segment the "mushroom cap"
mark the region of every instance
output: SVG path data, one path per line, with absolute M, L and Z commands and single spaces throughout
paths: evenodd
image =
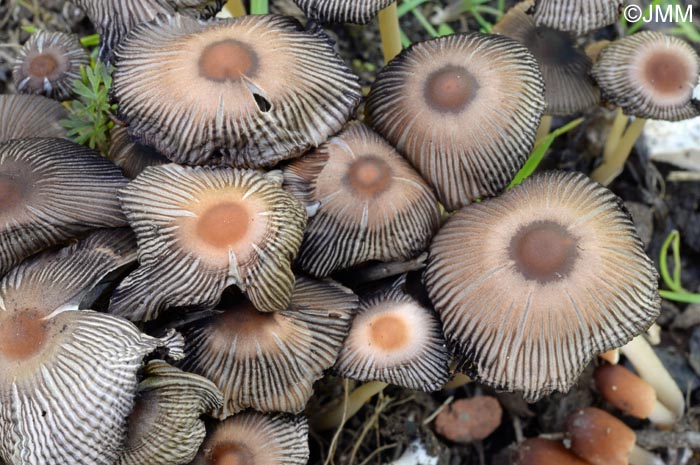
M 509 37 L 523 44 L 533 55 L 539 64 L 545 84 L 546 115 L 569 115 L 589 109 L 598 104 L 599 95 L 589 74 L 592 66 L 591 60 L 575 46 L 574 39 L 571 34 L 544 26 L 536 26 L 534 18 L 526 12 L 532 5 L 532 1 L 522 1 L 506 12 L 491 31 Z
M 535 0 L 534 17 L 538 26 L 545 26 L 564 31 L 568 31 L 578 35 L 582 35 L 593 30 L 601 28 L 614 23 L 619 19 L 624 0 Z
M 0 143 L 12 139 L 53 137 L 51 138 L 67 138 L 66 131 L 58 122 L 67 117 L 67 110 L 58 102 L 41 96 L 31 95 L 6 95 L 0 95 Z
M 459 399 L 451 403 L 435 418 L 435 430 L 441 435 L 454 442 L 461 444 L 466 444 L 484 439 L 491 435 L 501 424 L 503 411 L 496 397 L 486 396 L 475 396 L 471 398 Z
M 134 408 L 129 416 L 127 438 L 116 465 L 181 465 L 191 463 L 206 435 L 205 425 L 200 416 L 222 406 L 222 393 L 212 382 L 200 376 L 182 371 L 161 360 L 150 360 L 145 369 L 146 378 L 138 385 L 138 395 Z
M 651 260 L 646 256 L 629 214 L 613 193 L 579 173 L 550 172 L 533 176 L 500 197 L 469 206 L 456 213 L 435 237 L 431 247 L 425 277 L 429 295 L 443 321 L 446 337 L 463 364 L 462 368 L 472 378 L 509 391 L 522 391 L 526 400 L 534 401 L 555 390 L 567 391 L 588 362 L 599 353 L 621 346 L 651 325 L 660 312 L 660 300 L 657 289 L 657 274 Z
M 138 143 L 130 137 L 126 128 L 115 124 L 110 133 L 109 159 L 121 168 L 127 178 L 134 179 L 148 166 L 156 166 L 169 163 L 168 159 L 160 154 L 152 147 Z
M 168 164 L 146 169 L 120 193 L 122 208 L 137 236 L 140 266 L 117 287 L 110 303 L 110 312 L 135 320 L 149 321 L 156 318 L 164 308 L 172 306 L 214 306 L 227 286 L 234 285 L 241 289 L 257 309 L 264 311 L 279 311 L 288 307 L 294 284 L 294 276 L 290 267 L 301 243 L 306 222 L 306 212 L 296 199 L 281 188 L 281 175 L 277 172 L 266 173 L 225 168 L 191 167 Z
M 531 438 L 521 443 L 517 450 L 514 465 L 590 465 L 589 463 L 582 460 L 577 457 L 562 445 L 561 442 L 538 438 Z
M 223 312 L 185 330 L 188 357 L 183 361 L 183 368 L 210 378 L 224 392 L 224 407 L 216 413 L 219 418 L 225 418 L 248 407 L 264 412 L 281 411 L 295 413 L 301 412 L 313 393 L 313 385 L 335 361 L 350 327 L 352 317 L 358 304 L 357 296 L 348 289 L 331 281 L 316 281 L 306 278 L 298 278 L 289 308 L 281 312 L 260 313 L 246 301 L 224 306 Z
M 153 20 L 159 15 L 171 16 L 177 13 L 204 18 L 212 16 L 220 10 L 224 0 L 73 0 L 73 3 L 84 11 L 94 25 L 101 38 L 99 54 L 100 59 L 105 62 L 112 60 L 114 51 L 130 30 L 140 24 Z
M 30 37 L 21 49 L 16 59 L 13 71 L 13 78 L 19 91 L 23 93 L 36 94 L 42 94 L 60 100 L 71 98 L 74 81 L 81 79 L 80 67 L 89 65 L 89 58 L 87 52 L 81 45 L 76 35 L 59 32 L 38 31 Z
M 307 17 L 325 22 L 338 23 L 366 24 L 372 20 L 380 10 L 390 5 L 393 0 L 293 0 Z
M 94 151 L 66 140 L 49 138 L 43 139 L 33 138 L 29 139 L 15 139 L 0 143 L 0 277 L 20 261 L 38 251 L 95 228 L 126 226 L 126 220 L 121 211 L 117 197 L 117 191 L 129 182 L 122 176 L 118 168 Z
M 628 457 L 635 444 L 636 437 L 633 431 L 617 418 L 602 410 L 595 408 L 584 408 L 573 413 L 566 419 L 566 430 L 571 440 L 571 450 L 578 456 L 593 465 L 628 465 Z
M 365 109 L 372 126 L 405 156 L 436 191 L 440 200 L 448 210 L 454 210 L 477 199 L 496 195 L 503 190 L 526 160 L 534 144 L 535 133 L 545 106 L 542 76 L 535 58 L 520 44 L 505 36 L 471 33 L 450 35 L 415 44 L 401 53 L 380 72 L 370 91 Z
M 304 30 L 295 19 L 273 15 L 251 15 L 234 19 L 204 22 L 178 15 L 157 19 L 134 29 L 117 52 L 117 68 L 114 74 L 113 94 L 119 102 L 120 117 L 129 124 L 129 133 L 177 163 L 226 165 L 247 168 L 270 166 L 282 160 L 299 156 L 309 148 L 317 146 L 342 128 L 361 98 L 358 80 L 336 53 L 330 40 L 319 27 Z
M 597 389 L 606 400 L 627 414 L 642 419 L 647 418 L 653 410 L 657 400 L 655 391 L 651 385 L 621 365 L 607 365 L 598 367 L 595 372 L 594 377 Z
M 321 203 L 314 217 L 310 219 L 297 262 L 301 268 L 317 277 L 325 277 L 337 270 L 344 269 L 369 260 L 394 261 L 410 259 L 424 251 L 440 223 L 440 214 L 437 200 L 428 185 L 394 148 L 364 124 L 356 122 L 322 145 L 318 149 L 291 163 L 284 170 L 284 187 L 307 206 Z
M 341 376 L 362 381 L 376 380 L 415 390 L 430 391 L 440 390 L 449 378 L 449 366 L 450 356 L 447 351 L 439 320 L 432 310 L 426 308 L 403 290 L 404 279 L 400 279 L 393 285 L 361 300 L 359 310 L 353 321 L 352 326 L 333 370 Z
M 592 69 L 592 75 L 600 87 L 603 99 L 617 105 L 628 115 L 644 118 L 674 121 L 686 119 L 700 115 L 698 103 L 693 97 L 693 90 L 697 84 L 700 71 L 700 58 L 690 45 L 678 38 L 654 31 L 643 31 L 614 41 L 603 49 Z
M 301 416 L 279 415 L 268 415 L 250 411 L 238 414 L 221 422 L 205 441 L 203 447 L 191 465 L 246 465 L 250 464 L 261 465 L 306 465 L 309 459 L 308 434 L 308 424 L 305 418 Z

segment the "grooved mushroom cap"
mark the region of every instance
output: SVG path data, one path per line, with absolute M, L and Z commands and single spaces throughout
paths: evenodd
M 594 375 L 596 386 L 606 400 L 627 414 L 642 419 L 649 417 L 657 401 L 656 393 L 652 386 L 623 366 L 617 365 L 605 365 L 597 368 Z
M 129 123 L 129 132 L 143 143 L 152 146 L 175 162 L 190 164 L 217 164 L 248 168 L 274 165 L 281 160 L 296 157 L 311 147 L 317 146 L 342 128 L 359 101 L 360 91 L 358 81 L 334 50 L 332 43 L 319 27 L 305 31 L 295 19 L 273 15 L 255 15 L 234 19 L 205 22 L 177 15 L 172 17 L 162 17 L 134 29 L 117 52 L 117 68 L 114 75 L 113 94 L 119 102 L 120 117 Z
M 602 94 L 602 98 L 620 107 L 628 115 L 644 118 L 674 121 L 686 119 L 700 115 L 698 100 L 693 99 L 693 90 L 697 84 L 700 71 L 700 58 L 690 45 L 682 40 L 656 31 L 645 31 L 614 41 L 602 50 L 592 70 L 592 74 L 600 87 Z
M 192 465 L 306 465 L 309 459 L 308 434 L 308 424 L 306 418 L 302 416 L 280 415 L 269 415 L 248 411 L 234 416 L 218 424 L 215 429 L 207 438 Z
M 101 38 L 99 54 L 100 59 L 105 62 L 112 60 L 114 51 L 130 30 L 140 24 L 153 20 L 159 15 L 171 16 L 177 13 L 185 14 L 194 17 L 207 18 L 217 13 L 221 8 L 224 0 L 73 0 L 73 3 L 86 12 L 86 14 L 94 25 Z
M 117 191 L 129 182 L 122 176 L 118 168 L 95 152 L 84 147 L 63 139 L 32 139 L 14 139 L 0 144 L 0 276 L 22 260 L 36 252 L 95 228 L 125 226 L 126 221 L 119 206 Z
M 593 30 L 601 28 L 614 23 L 619 19 L 624 0 L 535 0 L 534 17 L 538 26 L 545 26 L 564 31 L 568 31 L 578 35 L 582 35 Z
M 340 376 L 363 381 L 377 380 L 415 390 L 430 391 L 440 390 L 449 378 L 449 356 L 441 329 L 440 322 L 432 310 L 426 308 L 402 290 L 404 282 L 402 278 L 391 287 L 363 299 L 334 369 Z
M 415 44 L 401 53 L 380 72 L 369 94 L 366 111 L 371 125 L 405 156 L 438 193 L 438 197 L 448 210 L 457 209 L 479 198 L 494 196 L 503 190 L 526 160 L 534 144 L 535 133 L 545 106 L 542 76 L 535 59 L 522 45 L 507 37 L 477 33 L 451 35 Z
M 200 376 L 182 371 L 161 360 L 151 360 L 145 368 L 146 378 L 138 385 L 138 395 L 134 408 L 129 417 L 127 439 L 115 465 L 181 465 L 191 463 L 206 435 L 205 425 L 200 416 L 222 406 L 222 394 L 212 382 Z
M 390 5 L 395 0 L 293 0 L 307 17 L 325 22 L 336 23 L 343 23 L 366 24 L 372 20 L 380 10 Z
M 350 327 L 352 317 L 358 304 L 357 297 L 348 289 L 331 281 L 314 281 L 307 278 L 298 278 L 289 308 L 281 312 L 263 313 L 257 311 L 247 301 L 223 306 L 223 313 L 193 325 L 185 331 L 188 356 L 183 363 L 184 369 L 198 373 L 211 379 L 224 392 L 224 407 L 216 413 L 220 419 L 250 407 L 264 412 L 279 411 L 297 413 L 302 411 L 313 392 L 313 384 L 335 361 Z
M 289 164 L 284 171 L 285 188 L 308 206 L 320 203 L 317 213 L 310 219 L 298 259 L 300 267 L 315 276 L 324 277 L 334 272 L 369 260 L 394 261 L 410 259 L 424 250 L 441 222 L 437 200 L 427 184 L 411 166 L 382 138 L 362 123 L 353 123 L 337 136 L 332 138 L 316 150 Z
M 168 159 L 161 155 L 153 148 L 139 143 L 135 141 L 130 137 L 126 128 L 114 125 L 110 133 L 110 138 L 109 157 L 115 164 L 121 168 L 125 176 L 131 179 L 136 178 L 147 166 L 156 166 L 169 163 Z
M 52 32 L 38 31 L 30 37 L 21 49 L 16 59 L 13 71 L 13 79 L 19 92 L 33 94 L 42 94 L 58 100 L 71 98 L 73 82 L 81 79 L 80 67 L 89 65 L 89 58 L 86 52 L 75 35 L 58 32 Z
M 56 138 L 67 138 L 66 131 L 58 122 L 62 119 L 67 118 L 67 113 L 64 107 L 58 102 L 41 96 L 29 95 L 6 95 L 0 95 L 0 143 L 12 139 L 49 137 Z
M 592 407 L 579 410 L 570 415 L 566 421 L 566 430 L 571 440 L 571 449 L 576 455 L 592 465 L 628 465 L 628 459 L 636 441 L 635 433 L 626 425 L 617 418 L 602 410 Z
M 577 457 L 562 445 L 561 442 L 538 438 L 533 438 L 525 441 L 519 446 L 514 459 L 514 465 L 590 465 L 589 463 L 582 460 Z
M 281 188 L 281 174 L 223 168 L 191 167 L 168 164 L 146 169 L 120 193 L 123 209 L 137 237 L 140 267 L 130 274 L 116 289 L 110 303 L 110 312 L 135 320 L 149 321 L 156 318 L 168 306 L 214 306 L 227 286 L 234 285 L 241 289 L 260 311 L 279 311 L 288 307 L 294 284 L 291 263 L 300 246 L 306 221 L 306 212 L 299 202 Z
M 652 324 L 660 310 L 656 271 L 636 233 L 630 216 L 613 193 L 579 173 L 552 172 L 534 176 L 500 197 L 467 207 L 456 213 L 435 237 L 431 246 L 425 278 L 430 297 L 442 319 L 447 340 L 462 359 L 462 368 L 472 378 L 509 391 L 522 391 L 526 400 L 534 401 L 555 390 L 567 391 L 588 362 L 597 354 L 624 344 Z
M 133 239 L 129 230 L 100 231 L 81 243 L 59 251 L 41 255 L 16 267 L 0 281 L 0 404 L 6 414 L 0 415 L 0 457 L 22 457 L 23 463 L 58 465 L 68 463 L 113 464 L 124 439 L 126 418 L 133 405 L 137 382 L 137 372 L 141 366 L 143 357 L 158 347 L 170 347 L 174 356 L 182 356 L 182 337 L 173 332 L 160 340 L 143 334 L 131 323 L 123 319 L 89 310 L 72 310 L 76 296 L 84 295 L 88 288 L 128 257 Z
M 533 18 L 525 12 L 532 6 L 532 1 L 522 1 L 509 10 L 494 27 L 492 32 L 509 37 L 523 44 L 536 58 L 543 76 L 545 87 L 546 113 L 550 115 L 568 115 L 586 110 L 598 104 L 599 96 L 589 75 L 593 63 L 582 51 L 575 47 L 574 39 L 569 33 L 543 26 L 537 27 Z

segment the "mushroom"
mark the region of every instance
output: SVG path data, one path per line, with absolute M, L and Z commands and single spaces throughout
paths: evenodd
M 92 150 L 63 139 L 41 138 L 27 139 L 15 139 L 0 143 L 0 276 L 27 257 L 43 249 L 77 236 L 82 233 L 96 228 L 125 226 L 127 222 L 120 209 L 116 192 L 128 182 L 114 165 Z
M 440 214 L 437 200 L 427 184 L 409 164 L 382 138 L 362 123 L 355 122 L 316 150 L 289 164 L 284 171 L 284 187 L 308 207 L 321 204 L 306 230 L 297 262 L 302 269 L 318 277 L 325 277 L 336 271 L 371 260 L 388 262 L 411 259 L 424 251 L 440 223 Z
M 264 173 L 224 168 L 190 167 L 168 164 L 146 169 L 120 193 L 120 201 L 138 241 L 140 266 L 119 285 L 112 296 L 109 312 L 135 320 L 149 321 L 156 318 L 164 308 L 175 306 L 215 306 L 226 287 L 234 285 L 242 290 L 259 311 L 281 311 L 288 307 L 295 280 L 289 265 L 298 250 L 306 223 L 306 211 L 291 195 L 280 188 L 281 176 L 278 172 Z
M 191 465 L 246 465 L 254 463 L 256 465 L 306 465 L 309 459 L 308 426 L 306 419 L 301 416 L 279 415 L 267 415 L 255 412 L 243 412 L 217 424 L 214 430 L 205 441 L 200 452 Z
M 545 26 L 559 30 L 572 32 L 578 35 L 582 35 L 593 30 L 615 23 L 619 18 L 624 0 L 535 0 L 534 17 L 538 26 Z
M 119 103 L 119 117 L 128 123 L 128 132 L 142 143 L 151 146 L 176 163 L 227 165 L 242 168 L 254 168 L 273 165 L 284 159 L 297 157 L 310 148 L 315 147 L 340 130 L 359 102 L 360 92 L 358 81 L 335 51 L 330 40 L 319 27 L 304 30 L 294 19 L 275 15 L 256 15 L 233 19 L 205 22 L 182 16 L 159 17 L 134 29 L 117 52 L 117 67 L 114 74 L 113 95 Z
M 622 345 L 651 325 L 660 312 L 660 300 L 657 289 L 657 274 L 652 262 L 646 255 L 628 212 L 622 208 L 621 199 L 579 173 L 552 172 L 533 176 L 500 197 L 466 207 L 450 218 L 433 240 L 425 276 L 428 293 L 442 319 L 447 340 L 461 359 L 461 367 L 470 377 L 501 389 L 522 391 L 526 400 L 534 401 L 555 390 L 567 391 L 588 362 L 597 354 Z
M 127 178 L 134 179 L 148 166 L 157 166 L 163 164 L 169 163 L 168 159 L 160 154 L 153 148 L 139 143 L 133 140 L 129 135 L 127 129 L 121 126 L 115 125 L 110 132 L 110 142 L 108 158 L 121 168 Z
M 534 57 L 519 43 L 504 36 L 470 33 L 446 36 L 415 44 L 403 52 L 380 72 L 370 91 L 366 106 L 367 117 L 373 127 L 405 156 L 436 191 L 440 200 L 448 210 L 457 209 L 478 199 L 500 194 L 528 157 L 534 143 L 535 131 L 544 110 L 544 87 L 541 73 Z
M 451 403 L 439 413 L 435 420 L 435 429 L 441 436 L 459 444 L 467 444 L 487 438 L 501 425 L 502 415 L 502 409 L 497 399 L 490 396 L 475 396 L 467 399 L 459 399 Z
M 60 100 L 69 99 L 73 93 L 73 83 L 81 79 L 81 66 L 89 66 L 89 58 L 86 52 L 75 35 L 57 32 L 38 31 L 30 37 L 21 49 L 16 59 L 13 71 L 13 78 L 19 91 L 24 93 L 41 94 Z
M 222 394 L 212 382 L 203 377 L 174 368 L 162 360 L 150 360 L 145 369 L 145 379 L 139 383 L 136 403 L 128 419 L 128 428 L 127 439 L 115 465 L 182 465 L 191 463 L 206 435 L 205 425 L 200 416 L 222 406 Z
M 61 104 L 53 100 L 41 96 L 29 95 L 0 95 L 0 143 L 11 139 L 34 138 L 67 138 L 66 131 L 58 122 L 67 117 L 67 112 Z
M 700 115 L 700 106 L 693 94 L 700 72 L 700 58 L 691 46 L 679 38 L 654 31 L 645 31 L 614 41 L 602 50 L 592 70 L 592 75 L 600 87 L 603 100 L 619 106 L 619 110 L 605 146 L 602 164 L 591 174 L 592 178 L 607 185 L 622 171 L 626 160 L 642 130 L 647 118 L 677 121 Z M 623 133 L 627 119 L 628 115 L 636 118 Z
M 514 465 L 590 465 L 589 463 L 580 459 L 563 446 L 560 442 L 539 438 L 531 438 L 520 444 L 513 459 Z
M 351 319 L 357 306 L 357 297 L 348 289 L 331 281 L 317 281 L 298 277 L 289 307 L 283 311 L 271 313 L 258 312 L 248 301 L 225 302 L 219 306 L 220 313 L 204 320 L 195 323 L 184 330 L 188 356 L 183 363 L 183 368 L 210 378 L 224 393 L 224 406 L 215 413 L 222 419 L 249 407 L 264 412 L 278 411 L 300 413 L 313 393 L 313 385 L 335 361 L 350 327 Z
M 101 231 L 68 248 L 40 255 L 19 265 L 0 280 L 0 411 L 0 457 L 21 458 L 23 463 L 55 465 L 69 463 L 114 464 L 124 438 L 126 418 L 133 405 L 137 383 L 137 374 L 144 356 L 159 347 L 167 347 L 172 357 L 182 357 L 183 341 L 179 334 L 171 332 L 161 339 L 142 334 L 131 322 L 91 310 L 76 310 L 76 301 L 107 273 L 133 257 L 133 237 L 127 229 L 117 231 Z

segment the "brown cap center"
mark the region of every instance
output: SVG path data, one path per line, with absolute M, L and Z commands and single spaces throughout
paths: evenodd
M 555 281 L 568 275 L 576 261 L 577 253 L 577 240 L 561 225 L 551 221 L 543 221 L 530 224 L 520 229 L 513 238 L 510 245 L 510 257 L 515 263 L 517 268 L 526 278 L 543 282 Z
M 5 320 L 0 325 L 0 354 L 6 358 L 15 361 L 22 361 L 27 360 L 39 352 L 47 341 L 48 333 L 47 323 L 39 318 L 36 314 L 30 313 L 21 313 Z
M 212 81 L 221 82 L 229 80 L 233 81 L 238 79 L 243 75 L 250 77 L 255 74 L 257 68 L 258 62 L 257 56 L 254 50 L 247 44 L 231 39 L 227 39 L 209 45 L 202 51 L 199 62 L 200 75 Z
M 55 57 L 49 54 L 39 54 L 31 60 L 29 67 L 29 71 L 32 76 L 40 78 L 44 78 L 55 72 L 58 67 L 58 62 Z
M 690 66 L 682 57 L 675 54 L 662 52 L 658 52 L 649 57 L 644 68 L 644 76 L 650 86 L 652 86 L 655 90 L 664 94 L 673 94 L 677 95 L 692 87 L 694 83 L 690 82 L 692 78 L 692 72 Z
M 359 158 L 351 164 L 347 176 L 347 180 L 354 191 L 361 196 L 370 197 L 376 196 L 386 191 L 390 186 L 392 182 L 392 172 L 391 168 L 387 162 L 371 155 L 367 155 Z
M 0 174 L 0 211 L 6 210 L 16 205 L 22 199 L 22 186 L 10 177 Z
M 382 315 L 374 319 L 370 324 L 370 335 L 373 345 L 383 350 L 390 351 L 394 351 L 402 348 L 409 343 L 409 327 L 403 319 L 396 315 L 388 314 L 390 315 Z
M 450 65 L 434 72 L 427 78 L 424 89 L 424 98 L 428 106 L 432 109 L 439 112 L 458 113 L 462 111 L 473 99 L 479 88 L 479 84 L 472 74 L 463 67 L 455 66 Z
M 208 463 L 211 465 L 253 465 L 255 464 L 253 455 L 247 446 L 239 443 L 232 442 L 218 446 L 212 451 L 211 458 Z
M 249 230 L 250 224 L 254 220 L 249 214 L 245 207 L 238 202 L 223 202 L 211 207 L 198 217 L 197 221 L 196 232 L 199 237 L 205 242 L 210 245 L 219 248 L 226 248 L 235 244 L 243 238 Z

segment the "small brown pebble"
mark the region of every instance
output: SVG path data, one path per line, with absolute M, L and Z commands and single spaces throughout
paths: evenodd
M 496 398 L 488 396 L 478 396 L 473 398 L 456 400 L 440 413 L 435 420 L 435 429 L 437 433 L 454 442 L 464 444 L 483 439 L 487 437 L 501 425 L 502 409 Z

